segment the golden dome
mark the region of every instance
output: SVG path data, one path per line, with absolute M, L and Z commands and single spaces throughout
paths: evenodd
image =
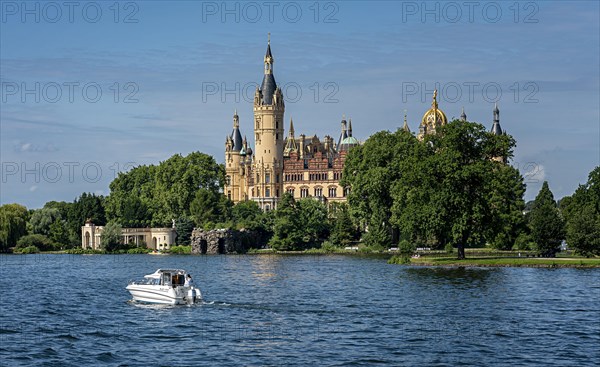
M 441 126 L 447 124 L 447 118 L 444 112 L 438 108 L 437 99 L 437 90 L 435 90 L 433 96 L 432 106 L 429 110 L 425 112 L 422 119 L 421 126 L 426 126 L 428 130 L 434 129 L 434 131 L 437 126 Z

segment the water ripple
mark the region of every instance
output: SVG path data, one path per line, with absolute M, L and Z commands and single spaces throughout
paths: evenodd
M 3 270 L 28 273 L 27 288 L 15 283 L 3 283 L 0 300 L 0 365 L 14 366 L 47 365 L 64 366 L 101 365 L 118 366 L 177 365 L 322 366 L 455 366 L 478 365 L 559 366 L 595 366 L 600 364 L 600 285 L 599 269 L 441 268 L 390 266 L 382 259 L 336 256 L 183 256 L 151 257 L 142 255 L 104 256 L 71 256 L 53 255 L 1 256 Z M 185 268 L 195 275 L 205 297 L 201 303 L 181 307 L 137 304 L 124 288 L 129 279 L 151 272 L 160 267 Z

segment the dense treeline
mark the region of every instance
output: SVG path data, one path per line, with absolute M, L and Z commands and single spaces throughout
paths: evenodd
M 0 252 L 14 248 L 22 253 L 80 247 L 82 226 L 88 218 L 98 225 L 106 225 L 102 246 L 108 251 L 127 250 L 127 244 L 119 243 L 121 227 L 170 227 L 174 219 L 177 231 L 177 245 L 189 245 L 193 227 L 249 229 L 259 234 L 260 242 L 278 250 L 301 250 L 322 246 L 330 250 L 361 241 L 368 249 L 381 250 L 397 245 L 403 251 L 409 252 L 418 246 L 450 250 L 457 247 L 458 257 L 464 257 L 464 247 L 489 245 L 501 250 L 534 250 L 553 257 L 566 237 L 570 248 L 585 256 L 600 255 L 600 166 L 592 171 L 586 184 L 580 186 L 574 194 L 556 203 L 546 181 L 535 200 L 525 205 L 523 198 L 525 187 L 520 171 L 502 161 L 512 158 L 515 141 L 510 135 L 492 135 L 481 125 L 456 120 L 421 141 L 406 131 L 378 132 L 350 152 L 345 165 L 342 184 L 351 188 L 347 203 L 331 205 L 311 197 L 297 200 L 287 194 L 282 197 L 277 210 L 264 213 L 253 200 L 234 204 L 221 193 L 225 169 L 210 156 L 197 152 L 185 156 L 175 155 L 157 165 L 139 166 L 126 173 L 122 173 L 110 184 L 111 194 L 107 197 L 85 193 L 71 202 L 48 202 L 42 209 L 28 210 L 17 203 L 0 206 Z
M 566 221 L 566 239 L 568 244 L 579 253 L 585 256 L 600 255 L 600 166 L 597 167 L 589 174 L 587 183 L 579 186 L 572 196 L 563 198 L 560 203 L 561 208 Z
M 345 163 L 343 184 L 352 187 L 349 203 L 353 217 L 361 223 L 367 231 L 364 241 L 374 244 L 388 244 L 395 240 L 392 236 L 397 232 L 399 239 L 419 245 L 437 248 L 456 247 L 460 258 L 464 257 L 464 246 L 479 246 L 489 243 L 498 247 L 511 246 L 523 224 L 523 194 L 525 190 L 523 179 L 518 170 L 495 159 L 501 157 L 510 158 L 516 142 L 508 135 L 494 135 L 486 131 L 482 125 L 457 120 L 440 128 L 436 134 L 426 136 L 424 141 L 419 141 L 410 133 L 399 129 L 396 133 L 381 132 L 372 136 L 361 146 L 354 149 Z

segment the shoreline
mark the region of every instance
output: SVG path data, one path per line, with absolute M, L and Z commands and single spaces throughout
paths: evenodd
M 404 263 L 400 262 L 393 262 L 390 264 L 404 266 L 454 268 L 459 267 L 518 267 L 541 268 L 580 268 L 585 269 L 600 268 L 600 258 L 566 257 L 549 258 L 519 257 L 480 257 L 468 258 L 461 260 L 450 257 L 427 258 L 426 256 L 418 258 L 408 258 L 409 262 Z M 277 256 L 330 256 L 334 255 L 362 257 L 370 257 L 390 259 L 394 258 L 399 259 L 403 259 L 398 253 L 362 252 L 354 251 L 340 252 L 294 251 L 285 251 L 279 252 L 265 251 L 263 252 L 255 252 L 244 254 L 225 254 L 228 255 L 237 255 L 262 256 L 266 255 Z M 63 251 L 51 251 L 32 254 L 8 253 L 3 253 L 0 255 L 103 255 L 149 255 L 147 254 L 72 254 Z M 192 254 L 164 254 L 167 255 L 185 255 L 192 256 Z

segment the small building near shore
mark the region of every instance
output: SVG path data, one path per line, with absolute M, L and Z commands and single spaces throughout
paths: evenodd
M 123 243 L 129 243 L 139 247 L 143 246 L 155 250 L 168 250 L 171 246 L 175 244 L 176 230 L 174 226 L 171 228 L 122 228 L 122 239 Z M 89 220 L 82 227 L 82 249 L 92 249 L 96 250 L 101 249 L 101 238 L 104 226 L 97 226 Z

